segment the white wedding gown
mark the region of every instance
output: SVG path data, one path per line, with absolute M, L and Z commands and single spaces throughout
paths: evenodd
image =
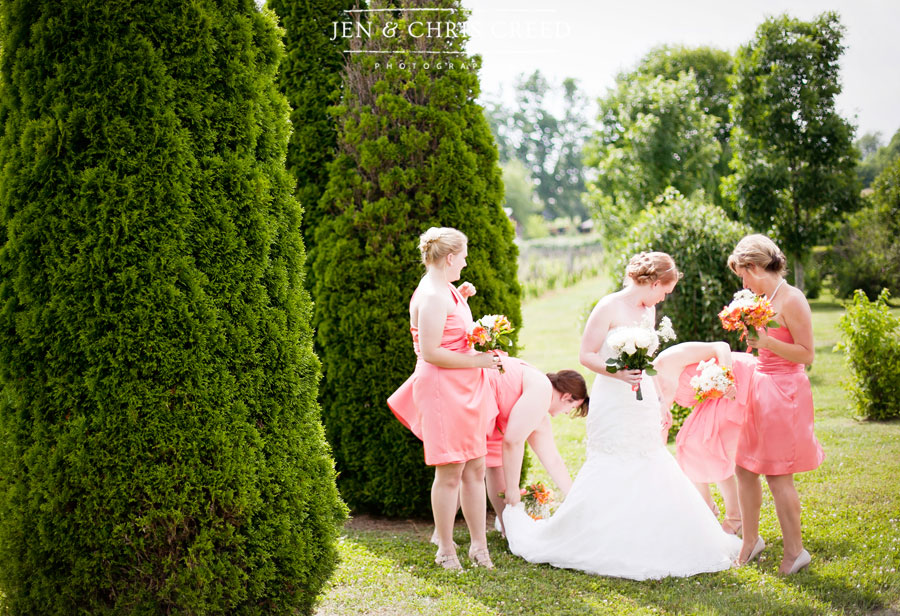
M 506 508 L 503 517 L 509 547 L 513 553 L 532 563 L 548 563 L 556 567 L 576 569 L 595 574 L 639 580 L 691 575 L 727 569 L 738 555 L 742 543 L 737 537 L 725 533 L 705 502 L 662 443 L 660 410 L 655 387 L 651 378 L 645 375 L 641 382 L 643 401 L 638 401 L 630 386 L 619 380 L 597 375 L 592 389 L 587 420 L 587 459 L 576 478 L 569 494 L 552 517 L 540 521 L 529 518 L 522 505 Z M 611 355 L 605 344 L 600 357 Z

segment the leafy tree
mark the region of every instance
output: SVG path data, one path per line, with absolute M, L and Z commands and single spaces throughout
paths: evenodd
M 873 188 L 863 208 L 849 215 L 838 231 L 836 239 L 827 255 L 826 266 L 831 277 L 831 285 L 838 298 L 851 298 L 856 290 L 862 290 L 873 302 L 884 288 L 895 294 L 900 293 L 900 156 L 874 180 Z
M 532 237 L 535 230 L 533 223 L 536 216 L 541 222 L 541 227 L 543 219 L 540 214 L 543 209 L 541 202 L 537 199 L 528 170 L 522 162 L 516 158 L 501 164 L 505 198 L 504 207 L 511 210 L 513 219 L 520 225 L 524 237 Z
M 882 146 L 881 130 L 874 133 L 867 133 L 856 140 L 855 144 L 860 153 L 863 160 L 875 154 Z
M 582 149 L 590 133 L 587 109 L 589 104 L 586 96 L 579 90 L 577 81 L 570 78 L 564 80 L 559 88 L 553 87 L 538 70 L 528 76 L 521 75 L 516 82 L 515 111 L 509 112 L 498 102 L 489 103 L 486 114 L 498 144 L 502 162 L 515 157 L 525 163 L 536 186 L 536 193 L 545 206 L 544 214 L 546 218 L 569 217 L 587 218 L 588 213 L 582 198 L 586 190 Z M 558 99 L 564 110 L 562 114 L 554 114 L 550 107 L 554 99 Z
M 328 180 L 327 164 L 333 159 L 337 148 L 335 120 L 328 114 L 328 108 L 338 102 L 342 82 L 345 52 L 351 39 L 343 37 L 334 37 L 334 24 L 351 20 L 347 10 L 355 8 L 365 8 L 365 4 L 354 0 L 267 0 L 267 6 L 276 12 L 284 29 L 285 56 L 281 63 L 278 77 L 279 85 L 291 106 L 291 122 L 294 128 L 288 145 L 287 167 L 297 180 L 296 196 L 304 210 L 301 225 L 306 247 L 310 254 L 314 253 L 315 231 L 322 216 L 318 204 Z M 312 273 L 307 266 L 307 275 L 312 289 Z
M 828 237 L 829 225 L 859 206 L 859 187 L 855 175 L 855 151 L 852 144 L 853 127 L 835 111 L 834 100 L 841 90 L 838 75 L 843 29 L 836 14 L 828 12 L 807 23 L 785 15 L 769 18 L 759 26 L 752 41 L 738 50 L 735 62 L 732 146 L 735 152 L 731 165 L 735 172 L 722 183 L 732 214 L 754 227 L 772 234 L 790 258 L 796 286 L 803 288 L 803 262 L 812 247 Z
M 857 176 L 864 187 L 870 187 L 877 176 L 896 159 L 900 156 L 900 130 L 897 130 L 887 145 L 881 147 L 880 133 L 865 135 L 855 142 L 863 157 L 857 168 Z
M 315 400 L 319 364 L 311 349 L 310 300 L 302 287 L 303 245 L 298 231 L 299 211 L 284 164 L 289 127 L 287 103 L 274 86 L 281 45 L 275 21 L 249 1 L 215 2 L 60 0 L 56 2 L 5 2 L 0 5 L 0 303 L 0 584 L 5 612 L 16 614 L 307 614 L 336 561 L 337 526 L 344 516 Z
M 729 52 L 709 47 L 698 47 L 694 48 L 674 45 L 664 45 L 653 49 L 642 58 L 632 72 L 619 76 L 618 82 L 626 82 L 638 76 L 653 77 L 660 76 L 670 80 L 677 80 L 682 73 L 692 72 L 697 85 L 699 105 L 703 112 L 716 118 L 716 137 L 721 147 L 721 154 L 715 165 L 716 178 L 721 178 L 730 173 L 728 165 L 731 157 L 731 149 L 729 143 L 731 126 L 729 107 L 732 94 L 729 78 L 733 70 L 733 58 Z M 716 203 L 720 203 L 721 195 L 717 189 L 708 193 Z
M 513 227 L 502 209 L 503 193 L 496 149 L 481 108 L 474 102 L 478 94 L 478 59 L 465 56 L 461 38 L 439 36 L 412 38 L 406 34 L 412 22 L 450 22 L 459 33 L 465 18 L 457 0 L 415 0 L 391 13 L 371 12 L 371 38 L 359 41 L 360 50 L 392 51 L 378 54 L 356 53 L 347 66 L 344 97 L 337 109 L 339 153 L 330 167 L 330 180 L 321 204 L 328 213 L 317 230 L 315 317 L 323 362 L 322 405 L 328 436 L 335 452 L 341 492 L 353 509 L 393 515 L 426 514 L 430 509 L 429 491 L 434 472 L 424 465 L 422 444 L 391 415 L 385 400 L 412 372 L 416 360 L 410 335 L 408 302 L 423 272 L 418 251 L 418 236 L 430 226 L 454 226 L 469 236 L 468 265 L 462 274 L 479 289 L 469 303 L 476 318 L 486 313 L 505 313 L 518 327 L 521 319 Z M 385 19 L 398 23 L 395 37 L 383 37 Z
M 647 206 L 670 185 L 683 194 L 690 195 L 701 190 L 710 193 L 716 189 L 717 176 L 713 169 L 722 149 L 715 137 L 716 119 L 704 112 L 700 105 L 699 90 L 693 73 L 681 73 L 676 81 L 658 77 L 639 77 L 621 82 L 600 103 L 600 129 L 588 147 L 587 163 L 597 169 L 596 178 L 588 188 L 608 235 L 620 236 L 636 213 Z

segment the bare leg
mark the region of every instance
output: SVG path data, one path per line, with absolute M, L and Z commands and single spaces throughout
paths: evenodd
M 743 532 L 743 544 L 738 561 L 742 563 L 747 561 L 759 538 L 759 518 L 762 501 L 762 492 L 758 474 L 736 465 L 735 474 L 737 478 L 739 503 L 741 512 Z
M 766 476 L 766 478 L 774 500 L 777 515 L 782 532 L 784 547 L 784 554 L 780 569 L 780 573 L 787 573 L 794 561 L 799 555 L 803 549 L 801 530 L 801 507 L 799 497 L 793 482 L 793 475 Z
M 717 483 L 717 486 L 722 495 L 725 507 L 725 521 L 722 523 L 723 529 L 734 534 L 742 532 L 742 524 L 741 511 L 738 493 L 738 486 L 736 478 L 733 475 Z
M 453 540 L 453 527 L 456 514 L 461 482 L 463 475 L 464 467 L 463 463 L 435 466 L 435 477 L 431 493 L 431 500 L 438 546 L 438 556 L 449 554 L 455 554 L 455 548 Z
M 500 524 L 503 535 L 505 537 L 505 530 L 503 526 L 502 516 L 502 512 L 505 505 L 504 500 L 498 494 L 505 491 L 505 482 L 504 478 L 503 467 L 492 467 L 486 468 L 485 476 L 485 480 L 488 498 Z
M 470 552 L 482 549 L 487 549 L 486 530 L 485 462 L 483 457 L 467 461 L 462 469 L 461 488 L 459 492 L 462 509 L 469 531 L 471 539 L 471 545 Z
M 719 512 L 715 502 L 713 501 L 708 483 L 692 482 L 714 515 L 718 516 Z

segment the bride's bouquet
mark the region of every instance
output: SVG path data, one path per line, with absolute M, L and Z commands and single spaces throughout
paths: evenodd
M 482 352 L 504 351 L 511 346 L 512 342 L 508 335 L 515 329 L 505 315 L 485 315 L 473 323 L 472 327 L 467 333 L 467 340 L 470 347 Z M 502 364 L 499 369 L 502 374 Z
M 730 304 L 722 309 L 718 315 L 724 329 L 730 331 L 742 330 L 740 340 L 744 340 L 748 335 L 752 335 L 756 327 L 766 327 L 779 328 L 777 322 L 773 320 L 775 313 L 767 297 L 763 296 L 758 296 L 748 289 L 743 289 L 734 294 L 734 298 Z
M 617 328 L 608 335 L 607 342 L 615 355 L 606 360 L 606 371 L 614 374 L 620 370 L 641 370 L 652 376 L 656 374 L 656 370 L 652 366 L 652 358 L 659 346 L 661 340 L 668 341 L 677 339 L 669 317 L 663 317 L 658 328 L 654 330 L 649 322 L 645 321 L 639 326 Z M 632 388 L 636 393 L 637 400 L 643 400 L 639 383 Z
M 735 380 L 732 369 L 718 364 L 715 358 L 698 363 L 698 374 L 690 379 L 690 385 L 694 388 L 696 400 L 701 403 L 709 400 L 723 397 L 734 384 Z

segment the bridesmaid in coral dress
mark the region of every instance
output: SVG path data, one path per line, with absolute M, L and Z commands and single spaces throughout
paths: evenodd
M 816 469 L 824 459 L 824 453 L 814 434 L 814 410 L 811 390 L 804 366 L 812 363 L 814 356 L 811 310 L 802 291 L 786 283 L 786 258 L 774 243 L 764 235 L 750 235 L 740 241 L 728 259 L 729 268 L 741 278 L 745 288 L 770 299 L 779 327 L 750 332 L 749 344 L 760 351 L 751 386 L 747 417 L 739 438 L 735 460 L 743 522 L 743 546 L 739 560 L 743 563 L 756 558 L 766 545 L 757 532 L 762 498 L 758 475 L 765 475 L 772 494 L 783 537 L 784 551 L 779 573 L 792 574 L 810 565 L 811 557 L 802 545 L 800 500 L 793 482 L 793 474 Z
M 653 365 L 657 368 L 660 393 L 664 408 L 670 408 L 673 401 L 684 407 L 694 407 L 676 436 L 676 455 L 679 465 L 701 493 L 710 508 L 717 513 L 710 491 L 709 483 L 716 483 L 722 495 L 725 506 L 725 517 L 721 527 L 730 534 L 741 533 L 741 518 L 734 467 L 735 451 L 747 408 L 752 377 L 757 360 L 750 354 L 732 352 L 728 344 L 723 342 L 688 342 L 672 346 L 660 353 Z M 698 363 L 714 357 L 721 366 L 731 366 L 735 380 L 734 389 L 723 397 L 698 403 L 690 381 L 697 373 Z
M 420 249 L 426 272 L 410 300 L 410 322 L 413 341 L 418 359 L 414 373 L 388 400 L 388 405 L 400 421 L 424 442 L 425 463 L 436 467 L 431 496 L 438 546 L 435 563 L 449 569 L 461 569 L 452 535 L 458 498 L 471 535 L 470 559 L 477 566 L 493 567 L 488 551 L 485 526 L 486 503 L 484 490 L 486 439 L 497 413 L 496 403 L 484 370 L 497 369 L 500 361 L 496 354 L 475 352 L 468 346 L 466 335 L 474 321 L 465 299 L 476 291 L 470 283 L 464 283 L 458 290 L 451 283 L 459 279 L 467 257 L 466 236 L 457 230 L 449 228 L 430 228 L 420 238 Z
M 486 482 L 488 496 L 502 530 L 502 512 L 506 503 L 515 504 L 521 499 L 517 490 L 506 490 L 507 485 L 518 486 L 525 446 L 527 442 L 564 496 L 568 494 L 572 481 L 567 468 L 557 448 L 553 437 L 550 418 L 574 408 L 576 416 L 586 416 L 588 401 L 586 382 L 581 374 L 570 369 L 546 374 L 520 359 L 503 355 L 502 360 L 503 372 L 490 371 L 488 376 L 497 403 L 498 413 L 494 429 L 487 439 Z M 505 500 L 498 495 L 505 492 Z

